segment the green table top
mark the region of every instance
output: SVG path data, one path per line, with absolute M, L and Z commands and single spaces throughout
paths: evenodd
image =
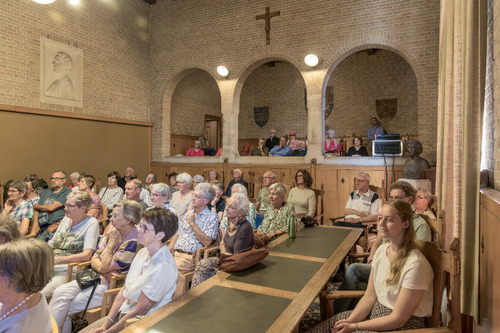
M 214 286 L 200 296 L 194 299 L 145 331 L 150 333 L 157 332 L 231 332 L 246 333 L 265 332 L 273 323 L 289 304 L 292 300 L 218 286 Z
M 351 231 L 347 229 L 311 227 L 313 228 L 306 228 L 297 233 L 295 239 L 288 239 L 275 247 L 270 251 L 299 255 L 323 258 L 328 258 L 344 240 Z
M 294 259 L 269 255 L 265 259 L 255 266 L 244 271 L 232 273 L 226 280 L 241 282 L 261 286 L 296 292 L 300 292 L 303 288 L 322 265 L 324 263 Z

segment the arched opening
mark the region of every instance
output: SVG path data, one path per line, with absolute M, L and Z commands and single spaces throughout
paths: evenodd
M 239 141 L 238 148 L 241 156 L 246 156 L 250 153 L 248 146 L 257 146 L 259 138 L 268 139 L 271 129 L 276 130 L 276 137 L 288 136 L 291 132 L 295 132 L 298 140 L 306 140 L 307 132 L 307 117 L 305 101 L 305 83 L 300 72 L 292 63 L 281 60 L 273 60 L 262 64 L 254 69 L 247 77 L 242 87 L 240 96 L 238 124 L 239 128 Z
M 172 95 L 170 108 L 171 112 L 170 131 L 171 129 L 171 139 L 170 150 L 171 156 L 180 155 L 186 155 L 187 150 L 193 146 L 195 140 L 202 136 L 205 129 L 209 128 L 209 137 L 211 140 L 211 147 L 217 151 L 222 145 L 221 120 L 222 120 L 220 91 L 216 82 L 212 76 L 204 70 L 198 69 L 191 69 L 179 82 L 176 86 Z

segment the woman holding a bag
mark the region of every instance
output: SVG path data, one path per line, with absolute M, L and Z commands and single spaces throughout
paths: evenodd
M 246 218 L 249 206 L 249 199 L 243 194 L 239 193 L 235 193 L 226 201 L 226 215 L 229 221 L 229 224 L 225 231 L 223 238 L 220 244 L 220 254 L 232 255 L 253 247 L 255 242 L 254 237 L 253 228 Z M 192 287 L 196 286 L 211 277 L 217 273 L 216 267 L 219 260 L 219 257 L 212 257 L 201 260 L 197 265 L 193 276 Z
M 100 243 L 98 248 L 91 261 L 92 268 L 100 274 L 100 283 L 96 288 L 88 308 L 90 309 L 101 305 L 104 293 L 108 288 L 110 279 L 113 274 L 119 274 L 128 271 L 130 265 L 138 250 L 138 246 L 137 242 L 138 232 L 136 226 L 140 221 L 142 211 L 140 206 L 137 202 L 129 200 L 123 200 L 114 206 L 111 221 L 112 227 L 109 232 Z M 50 312 L 56 321 L 60 332 L 65 333 L 71 333 L 71 316 L 84 310 L 93 288 L 91 287 L 81 290 L 76 280 L 74 280 L 59 287 L 54 291 L 52 299 L 49 305 Z

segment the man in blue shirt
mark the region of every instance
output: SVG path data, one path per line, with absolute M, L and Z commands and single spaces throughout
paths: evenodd
M 276 146 L 272 148 L 269 154 L 271 156 L 291 156 L 292 151 L 291 147 L 286 144 L 287 141 L 286 138 L 282 137 L 281 136 L 279 146 Z

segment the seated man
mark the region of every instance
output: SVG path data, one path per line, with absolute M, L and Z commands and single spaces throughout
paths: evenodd
M 259 141 L 258 146 L 253 147 L 250 152 L 250 156 L 268 156 L 269 154 L 269 149 L 265 144 L 265 143 L 264 139 L 260 138 Z
M 297 149 L 293 150 L 291 155 L 294 156 L 304 156 L 307 154 L 307 150 L 305 147 L 305 142 L 302 140 L 298 140 L 297 145 Z
M 148 206 L 140 197 L 141 189 L 142 189 L 140 180 L 136 178 L 131 180 L 126 183 L 125 190 L 125 195 L 126 199 L 131 200 L 133 200 L 139 203 L 143 211 L 145 211 L 148 207 Z
M 381 234 L 377 234 L 377 237 L 371 248 L 369 256 L 367 260 L 368 264 L 354 263 L 348 266 L 346 272 L 344 279 L 339 289 L 340 290 L 365 290 L 371 270 L 371 266 L 370 264 L 376 251 L 383 241 Z M 410 183 L 403 181 L 395 181 L 390 187 L 389 200 L 404 200 L 411 204 L 415 203 L 416 191 Z M 416 233 L 416 239 L 427 241 L 431 241 L 431 229 L 424 219 L 419 215 L 415 213 L 413 217 L 413 223 Z M 355 307 L 357 302 L 353 302 L 352 299 L 341 299 L 334 302 L 334 313 L 339 313 Z
M 339 221 L 334 223 L 335 226 L 341 226 L 363 228 L 362 222 L 377 222 L 381 207 L 381 201 L 377 193 L 374 192 L 369 189 L 370 179 L 370 175 L 365 172 L 359 172 L 356 177 L 356 186 L 357 190 L 352 192 L 346 205 L 344 212 L 345 216 L 344 221 Z
M 271 171 L 266 171 L 263 176 L 263 183 L 265 187 L 262 188 L 259 192 L 256 198 L 255 208 L 260 214 L 264 214 L 264 216 L 267 209 L 267 208 L 270 204 L 269 197 L 269 188 L 270 188 L 272 184 L 274 184 L 276 179 L 276 175 Z
M 209 133 L 208 129 L 205 129 L 202 136 L 199 137 L 198 140 L 200 143 L 200 147 L 203 151 L 205 156 L 213 156 L 216 154 L 216 150 L 214 148 L 210 147 L 211 143 L 211 139 L 208 137 Z
M 274 147 L 270 150 L 269 156 L 290 156 L 292 152 L 292 148 L 291 147 L 287 145 L 287 141 L 285 137 L 281 137 L 278 145 Z
M 127 166 L 125 170 L 124 176 L 119 180 L 118 185 L 120 187 L 125 191 L 125 186 L 127 182 L 133 179 L 134 179 L 138 178 L 135 175 L 135 169 L 131 166 Z
M 266 147 L 270 150 L 276 146 L 279 145 L 279 139 L 280 138 L 276 137 L 276 131 L 275 129 L 271 129 L 270 133 L 270 137 L 266 140 Z
M 209 209 L 207 205 L 212 201 L 215 195 L 215 191 L 211 185 L 207 183 L 202 183 L 196 186 L 192 197 L 191 206 L 193 210 L 188 211 L 184 218 L 179 222 L 179 226 L 177 232 L 172 238 L 169 247 L 174 256 L 178 271 L 182 273 L 187 273 L 195 270 L 195 260 L 196 252 L 199 248 L 211 245 L 218 233 L 218 218 L 217 214 Z
M 65 215 L 64 206 L 66 202 L 66 197 L 72 191 L 64 186 L 67 179 L 67 174 L 63 171 L 55 171 L 50 179 L 52 188 L 45 190 L 42 194 L 38 203 L 33 206 L 34 210 L 33 223 L 37 223 L 40 228 L 40 233 L 37 238 L 44 241 L 48 241 Z
M 233 180 L 230 181 L 224 193 L 225 196 L 227 197 L 231 196 L 231 189 L 233 185 L 237 184 L 241 184 L 247 188 L 248 190 L 248 187 L 247 182 L 242 179 L 242 171 L 239 169 L 234 169 L 233 172 Z

